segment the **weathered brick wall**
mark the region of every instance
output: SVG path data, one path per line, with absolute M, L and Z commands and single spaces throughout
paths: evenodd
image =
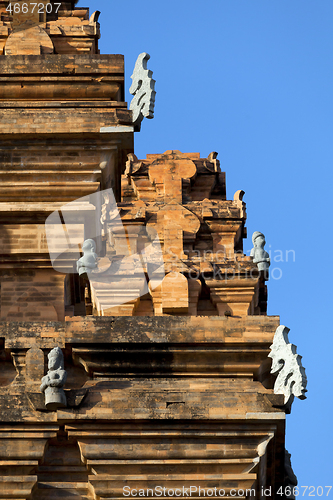
M 72 496 L 90 499 L 87 492 L 105 498 L 121 498 L 125 485 L 135 488 L 150 488 L 157 484 L 168 488 L 197 486 L 229 489 L 254 488 L 258 499 L 261 484 L 266 480 L 275 492 L 283 481 L 285 416 L 282 396 L 272 394 L 272 382 L 266 360 L 275 329 L 279 323 L 279 317 L 249 317 L 241 319 L 218 317 L 209 318 L 164 316 L 151 318 L 73 318 L 65 322 L 23 323 L 0 322 L 0 354 L 5 351 L 13 357 L 17 375 L 15 381 L 7 360 L 5 384 L 0 390 L 1 419 L 7 420 L 0 432 L 0 472 L 6 479 L 3 490 L 10 496 L 16 487 L 20 489 L 19 498 L 28 498 L 33 488 L 32 500 Z M 46 353 L 56 345 L 63 349 L 68 379 L 66 387 L 67 407 L 56 412 L 46 412 L 43 395 L 39 391 L 39 378 L 43 372 Z
M 52 268 L 45 233 L 45 221 L 52 212 L 65 209 L 62 205 L 100 190 L 113 187 L 116 197 L 119 192 L 121 170 L 126 156 L 133 149 L 133 134 L 131 113 L 123 101 L 124 89 L 124 58 L 120 55 L 53 55 L 26 55 L 4 56 L 0 62 L 0 103 L 2 118 L 0 125 L 0 228 L 1 320 L 32 319 L 38 321 L 63 320 L 65 313 L 65 272 L 61 275 Z M 82 244 L 84 237 L 83 222 L 95 208 L 78 205 L 72 212 L 70 223 L 78 236 L 74 243 Z M 117 127 L 123 125 L 129 129 L 127 133 L 117 132 Z M 115 128 L 108 133 L 102 130 L 110 126 Z M 73 261 L 66 268 L 66 272 L 72 271 Z M 53 251 L 57 250 L 57 244 L 53 244 Z
M 1 321 L 64 321 L 64 276 L 59 274 L 52 270 L 32 270 L 21 271 L 16 269 L 12 271 L 1 271 Z

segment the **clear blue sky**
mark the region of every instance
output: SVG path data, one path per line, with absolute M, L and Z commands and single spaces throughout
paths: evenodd
M 142 1 L 81 0 L 79 5 L 102 11 L 100 19 L 102 32 L 100 47 L 102 53 L 120 53 L 125 55 L 127 90 L 131 83 L 130 76 L 138 54 L 146 50 L 150 55 L 149 68 L 154 71 L 157 94 L 154 120 L 144 120 L 141 132 L 136 134 L 135 151 L 140 159 L 148 153 L 161 153 L 169 149 L 178 149 L 184 152 L 200 152 L 204 158 L 213 150 L 218 151 L 222 169 L 227 173 L 227 195 L 230 200 L 237 189 L 244 189 L 248 213 L 248 238 L 245 245 L 246 254 L 251 250 L 251 233 L 256 230 L 264 232 L 273 260 L 271 269 L 277 279 L 270 279 L 268 314 L 281 316 L 281 322 L 290 328 L 289 340 L 297 346 L 308 376 L 308 400 L 294 402 L 291 415 L 287 416 L 287 448 L 292 455 L 292 463 L 300 485 L 333 485 L 332 451 L 333 447 L 332 416 L 332 295 L 330 251 L 332 245 L 331 218 L 333 143 L 332 139 L 333 95 L 333 0 L 194 0 Z M 287 250 L 295 251 L 295 260 L 291 252 L 286 263 Z

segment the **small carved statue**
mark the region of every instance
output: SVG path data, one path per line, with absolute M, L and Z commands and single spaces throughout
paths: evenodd
M 67 374 L 64 368 L 64 357 L 62 351 L 59 347 L 55 347 L 48 355 L 48 374 L 42 378 L 42 383 L 40 387 L 41 392 L 45 393 L 45 404 L 48 410 L 55 410 L 59 408 L 63 408 L 67 406 L 66 396 L 63 389 L 65 383 L 67 378 Z
M 266 245 L 265 236 L 261 232 L 255 231 L 252 236 L 252 240 L 254 247 L 251 251 L 251 255 L 253 258 L 253 262 L 257 264 L 259 271 L 268 271 L 270 265 L 270 261 L 269 254 L 264 249 L 265 243 Z
M 90 272 L 97 267 L 97 256 L 95 252 L 96 248 L 96 243 L 92 239 L 88 239 L 84 241 L 82 248 L 84 254 L 77 262 L 76 267 L 78 272 L 80 276 L 85 273 L 89 273 Z
M 136 131 L 140 130 L 141 123 L 144 117 L 151 119 L 154 117 L 155 95 L 156 95 L 155 86 L 155 81 L 152 77 L 153 72 L 147 69 L 147 63 L 150 58 L 150 55 L 144 52 L 138 56 L 132 76 L 132 84 L 129 91 L 134 96 L 130 104 L 130 109 L 133 113 L 133 123 Z

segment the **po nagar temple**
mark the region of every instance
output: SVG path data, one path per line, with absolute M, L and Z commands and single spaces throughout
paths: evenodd
M 275 316 L 267 316 L 267 286 L 269 260 L 264 249 L 264 236 L 258 232 L 253 235 L 254 249 L 250 257 L 243 254 L 246 214 L 243 191 L 236 192 L 232 200 L 227 200 L 225 178 L 215 152 L 203 159 L 199 154 L 171 150 L 139 159 L 134 155 L 134 131 L 140 130 L 140 112 L 151 118 L 155 93 L 145 54 L 140 56 L 132 78 L 139 80 L 130 109 L 124 101 L 124 60 L 122 55 L 100 55 L 98 48 L 99 31 L 98 12 L 89 15 L 88 9 L 76 6 L 76 2 L 45 2 L 41 13 L 23 11 L 23 6 L 9 13 L 9 2 L 0 0 L 0 62 L 0 244 L 0 500 L 27 500 L 116 499 L 153 496 L 251 498 L 293 498 L 293 487 L 297 484 L 285 446 L 285 421 L 295 395 L 304 400 L 306 389 L 305 373 L 295 347 L 288 341 L 288 331 Z

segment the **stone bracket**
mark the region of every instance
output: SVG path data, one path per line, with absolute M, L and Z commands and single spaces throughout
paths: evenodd
M 79 408 L 83 402 L 88 392 L 88 389 L 68 390 L 64 390 L 67 400 L 67 408 Z M 27 392 L 28 397 L 31 404 L 35 410 L 39 411 L 43 411 L 47 412 L 48 410 L 45 405 L 45 399 L 43 393 L 37 393 Z

